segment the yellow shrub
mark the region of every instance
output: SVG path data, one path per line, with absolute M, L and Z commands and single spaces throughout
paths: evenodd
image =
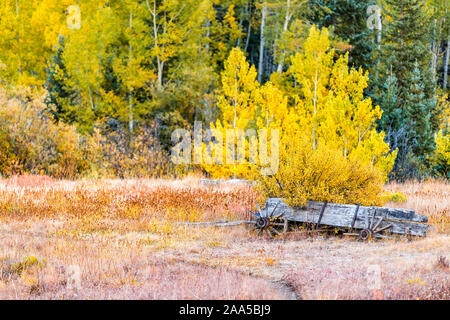
M 442 109 L 440 131 L 435 134 L 435 138 L 436 148 L 431 158 L 431 161 L 434 167 L 435 173 L 436 175 L 446 177 L 444 178 L 450 179 L 450 105 L 448 95 L 446 95 L 440 98 L 439 104 L 442 106 Z
M 106 176 L 111 177 L 135 177 L 162 176 L 168 174 L 172 168 L 164 151 L 160 147 L 154 134 L 156 128 L 143 126 L 136 130 L 131 139 L 127 130 L 107 133 L 105 129 L 103 135 L 97 130 L 91 135 L 82 135 L 75 126 L 60 122 L 56 123 L 46 112 L 42 91 L 21 87 L 8 87 L 0 86 L 0 175 L 11 175 L 27 173 L 38 175 L 48 175 L 59 178 L 76 178 L 81 176 L 98 177 Z
M 450 166 L 450 135 L 448 132 L 444 132 L 444 130 L 440 130 L 435 136 L 436 148 L 435 152 L 436 156 L 437 159 L 448 166 Z
M 380 195 L 383 190 L 384 181 L 379 169 L 370 164 L 365 165 L 358 161 L 346 159 L 339 150 L 330 148 L 323 144 L 318 146 L 316 150 L 312 149 L 310 141 L 298 135 L 294 143 L 283 143 L 280 147 L 280 163 L 278 172 L 272 176 L 260 176 L 258 188 L 267 197 L 282 197 L 292 206 L 306 205 L 307 200 L 324 201 L 339 203 L 360 203 L 364 205 L 380 205 L 383 201 Z
M 6 87 L 0 86 L 0 126 L 2 130 L 0 134 L 0 147 L 3 155 L 0 159 L 0 173 L 4 175 L 20 174 L 25 173 L 50 175 L 62 178 L 74 178 L 89 167 L 90 161 L 86 148 L 91 138 L 82 136 L 77 132 L 75 127 L 60 123 L 58 124 L 46 116 L 42 92 L 28 88 L 18 87 Z
M 173 168 L 165 152 L 160 146 L 154 133 L 156 130 L 153 125 L 142 125 L 138 130 L 137 128 L 131 137 L 127 131 L 123 126 L 114 131 L 108 132 L 104 129 L 104 134 L 97 137 L 99 141 L 96 168 L 100 176 L 108 176 L 124 178 L 160 177 L 168 175 Z
M 394 202 L 398 202 L 403 203 L 407 201 L 407 196 L 401 192 L 399 191 L 397 192 L 387 193 L 383 193 L 382 197 L 385 202 L 389 202 L 387 201 Z

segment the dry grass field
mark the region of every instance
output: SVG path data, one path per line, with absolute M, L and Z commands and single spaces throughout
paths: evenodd
M 195 226 L 185 222 L 236 220 L 249 219 L 247 209 L 254 207 L 256 201 L 263 202 L 249 185 L 202 186 L 198 178 L 193 177 L 182 180 L 137 180 L 57 181 L 47 177 L 21 176 L 0 181 L 0 299 L 450 299 L 450 190 L 449 183 L 438 181 L 386 185 L 386 191 L 401 192 L 408 197 L 405 201 L 388 203 L 387 206 L 415 209 L 420 214 L 429 216 L 431 228 L 426 238 L 409 241 L 403 239 L 363 242 L 338 236 L 326 237 L 298 232 L 276 239 L 258 237 L 248 226 L 227 227 Z M 378 287 L 372 287 L 367 271 L 375 267 L 381 271 Z

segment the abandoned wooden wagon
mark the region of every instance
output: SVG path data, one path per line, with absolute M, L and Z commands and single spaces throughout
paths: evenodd
M 312 226 L 316 229 L 321 230 L 333 228 L 335 230 L 341 231 L 344 235 L 358 237 L 362 240 L 366 240 L 372 238 L 391 238 L 394 234 L 409 236 L 426 236 L 428 228 L 428 217 L 417 215 L 411 210 L 387 208 L 383 207 L 371 207 L 356 205 L 337 204 L 331 203 L 308 202 L 307 206 L 290 208 L 282 199 L 276 198 L 271 198 L 267 200 L 263 209 L 258 206 L 259 213 L 250 212 L 255 216 L 254 225 L 261 235 L 265 232 L 271 236 L 278 235 L 282 232 L 287 232 L 291 224 L 304 224 Z

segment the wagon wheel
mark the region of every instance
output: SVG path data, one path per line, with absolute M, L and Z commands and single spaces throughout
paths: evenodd
M 381 227 L 381 223 L 385 220 L 382 216 L 376 221 L 376 210 L 370 220 L 370 222 L 368 217 L 366 217 L 366 228 L 362 229 L 359 233 L 347 233 L 344 235 L 356 236 L 360 238 L 358 239 L 365 241 L 374 238 L 387 238 L 389 239 L 390 237 L 383 235 L 382 232 L 391 228 L 393 225 L 388 223 L 387 225 Z
M 258 204 L 256 204 L 258 212 L 253 212 L 249 210 L 250 213 L 255 216 L 256 219 L 254 224 L 254 228 L 258 233 L 258 235 L 262 235 L 266 234 L 272 238 L 281 234 L 282 233 L 275 228 L 278 227 L 283 226 L 283 232 L 287 232 L 287 220 L 284 220 L 284 223 L 279 222 L 284 215 L 284 213 L 280 215 L 274 215 L 275 211 L 278 206 L 278 202 L 270 214 L 265 214 Z

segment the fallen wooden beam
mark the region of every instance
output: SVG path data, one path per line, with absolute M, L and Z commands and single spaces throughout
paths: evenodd
M 221 227 L 236 226 L 246 224 L 252 224 L 256 223 L 253 221 L 241 220 L 239 221 L 233 221 L 229 222 L 229 221 L 208 222 L 178 222 L 175 224 L 180 225 L 190 226 L 201 227 L 212 227 L 210 226 L 217 227 Z

